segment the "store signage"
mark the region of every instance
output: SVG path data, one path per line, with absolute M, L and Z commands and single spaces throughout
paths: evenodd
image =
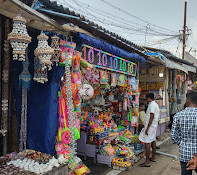
M 97 49 L 85 44 L 83 44 L 82 47 L 82 56 L 85 60 L 99 68 L 117 72 L 129 75 L 136 76 L 137 68 L 137 64 L 122 58 L 111 54 L 107 52 Z

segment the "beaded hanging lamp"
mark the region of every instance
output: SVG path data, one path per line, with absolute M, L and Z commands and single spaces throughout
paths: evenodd
M 47 70 L 45 69 L 51 70 L 52 68 L 52 63 L 51 59 L 54 52 L 54 49 L 49 46 L 47 40 L 48 40 L 48 36 L 46 36 L 42 31 L 41 34 L 37 37 L 38 41 L 38 46 L 35 50 L 34 53 L 35 55 L 38 59 L 42 67 L 42 70 Z
M 13 49 L 13 60 L 25 61 L 26 49 L 31 41 L 31 37 L 28 35 L 26 25 L 26 21 L 19 13 L 17 16 L 13 18 L 14 23 L 13 24 L 13 29 L 11 33 L 9 34 L 8 35 L 8 40 L 10 40 L 11 46 Z
M 48 81 L 47 75 L 47 71 L 46 69 L 42 70 L 42 67 L 40 63 L 39 62 L 38 58 L 35 57 L 34 60 L 34 75 L 33 80 L 37 82 L 42 83 L 42 84 Z
M 58 64 L 61 52 L 62 51 L 59 46 L 59 37 L 56 35 L 55 35 L 50 39 L 52 39 L 51 44 L 51 46 L 54 50 L 54 55 L 53 53 L 51 61 L 54 63 L 56 63 L 56 67 Z

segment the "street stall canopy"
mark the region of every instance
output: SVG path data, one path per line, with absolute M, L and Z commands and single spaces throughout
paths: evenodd
M 177 63 L 166 58 L 164 58 L 165 62 L 165 66 L 168 68 L 172 69 L 176 69 L 186 72 L 184 73 L 188 73 L 188 69 L 180 64 Z
M 82 33 L 77 33 L 77 37 L 80 42 L 83 43 L 90 45 L 96 48 L 99 48 L 106 51 L 111 53 L 112 54 L 127 58 L 129 58 L 137 62 L 143 63 L 146 62 L 146 59 L 139 55 L 135 53 L 131 53 L 125 50 L 113 45 L 99 39 L 94 38 L 89 36 Z

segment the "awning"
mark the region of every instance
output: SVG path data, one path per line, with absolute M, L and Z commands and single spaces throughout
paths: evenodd
M 78 33 L 77 32 L 76 37 L 78 41 L 77 43 L 84 43 L 96 48 L 103 50 L 112 54 L 115 55 L 125 58 L 129 58 L 140 63 L 144 63 L 147 62 L 145 58 L 136 53 L 128 52 L 128 51 L 113 45 L 106 42 L 102 40 L 95 38 L 89 36 L 82 33 Z
M 149 56 L 148 59 L 148 61 L 153 61 L 151 62 L 156 63 L 164 65 L 164 56 L 163 55 L 156 52 L 145 52 L 145 54 Z
M 196 72 L 196 68 L 185 64 L 182 64 L 183 68 L 184 66 L 188 71 L 189 72 L 197 73 Z
M 164 57 L 165 65 L 167 68 L 173 69 L 177 69 L 183 71 L 188 74 L 188 69 L 184 66 L 182 66 L 182 65 L 168 59 Z

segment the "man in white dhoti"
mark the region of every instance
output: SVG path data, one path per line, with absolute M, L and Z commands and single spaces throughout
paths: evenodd
M 156 134 L 158 125 L 158 121 L 160 114 L 160 110 L 158 105 L 154 100 L 154 94 L 152 93 L 150 93 L 146 95 L 147 102 L 149 103 L 144 121 L 144 127 L 141 132 L 139 136 L 139 139 L 140 141 L 145 143 L 146 161 L 145 163 L 139 165 L 139 166 L 144 167 L 150 167 L 150 161 L 156 162 L 155 156 L 156 152 Z M 152 153 L 152 157 L 150 160 L 150 149 L 152 143 L 152 149 L 153 149 Z

